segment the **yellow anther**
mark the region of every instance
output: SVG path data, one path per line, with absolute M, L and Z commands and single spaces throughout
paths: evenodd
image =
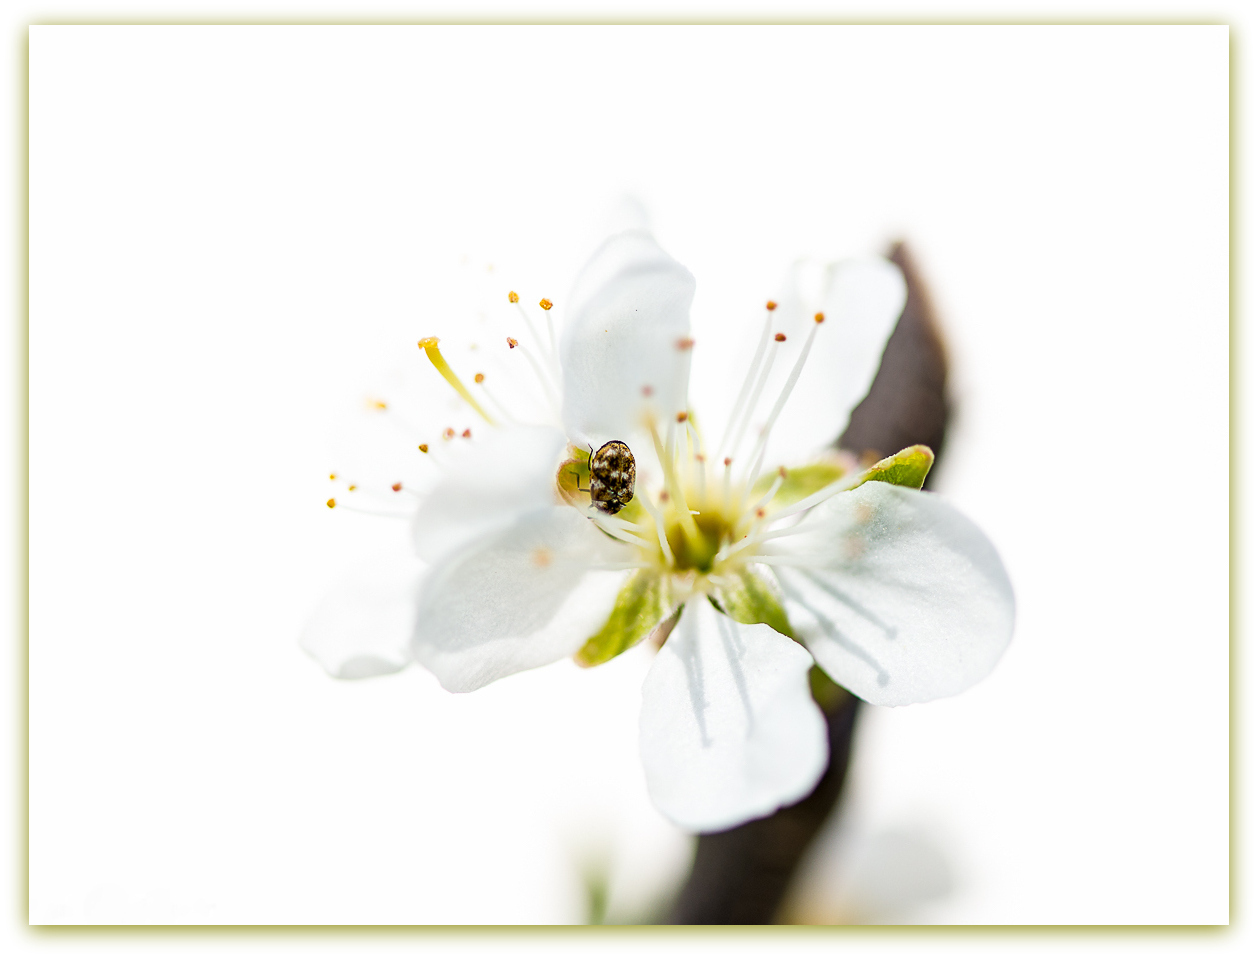
M 337 475 L 335 473 L 331 473 L 330 475 L 329 473 L 329 478 L 331 481 L 335 481 L 337 479 Z
M 542 298 L 539 302 L 539 306 L 544 310 L 549 311 L 553 307 L 553 303 L 547 298 Z
M 465 401 L 488 423 L 493 425 L 494 421 L 471 394 L 450 367 L 439 350 L 437 337 L 427 337 L 418 341 L 418 345 L 425 353 L 436 369 Z
M 373 409 L 382 410 L 387 410 L 387 405 L 384 401 L 376 400 L 372 402 Z
M 352 492 L 357 490 L 357 486 L 354 484 L 350 484 L 348 487 L 348 491 Z
M 333 497 L 327 500 L 326 504 L 328 508 L 335 508 L 336 504 L 336 501 Z
M 429 449 L 428 444 L 424 443 L 418 445 L 418 450 L 422 453 L 427 453 Z
M 510 303 L 514 304 L 519 302 L 519 298 L 518 294 L 514 291 L 509 291 L 508 298 Z

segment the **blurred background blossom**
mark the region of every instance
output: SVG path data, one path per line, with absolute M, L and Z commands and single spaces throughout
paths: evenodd
M 125 29 L 35 28 L 30 39 L 31 920 L 37 922 L 560 922 L 648 920 L 685 876 L 691 844 L 649 806 L 637 757 L 637 708 L 646 650 L 585 673 L 566 662 L 454 697 L 418 669 L 357 686 L 329 682 L 293 645 L 324 584 L 398 542 L 386 521 L 349 524 L 323 507 L 341 419 L 414 373 L 427 316 L 468 318 L 513 288 L 530 301 L 563 295 L 593 238 L 574 226 L 627 189 L 648 201 L 659 241 L 700 278 L 694 310 L 728 322 L 730 350 L 797 256 L 833 259 L 910 239 L 946 325 L 957 414 L 935 485 L 992 536 L 1019 594 L 1018 635 L 997 672 L 965 696 L 925 707 L 865 712 L 858 727 L 848 806 L 791 893 L 796 920 L 1079 923 L 1227 921 L 1228 31 L 1197 29 Z M 1192 462 L 1189 494 L 1155 476 Z

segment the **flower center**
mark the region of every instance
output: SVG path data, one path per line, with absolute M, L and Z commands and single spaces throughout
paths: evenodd
M 684 528 L 679 518 L 674 516 L 666 526 L 666 538 L 674 557 L 674 570 L 682 573 L 693 570 L 704 575 L 712 571 L 717 554 L 732 538 L 732 528 L 726 517 L 720 511 L 701 509 L 700 514 L 694 517 L 697 535 Z

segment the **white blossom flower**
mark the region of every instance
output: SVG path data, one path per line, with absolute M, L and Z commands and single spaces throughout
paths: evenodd
M 689 830 L 716 831 L 767 814 L 810 793 L 828 763 L 826 725 L 808 683 L 814 663 L 838 684 L 873 704 L 906 705 L 958 693 L 989 674 L 1011 638 L 1012 590 L 994 547 L 974 525 L 939 497 L 919 490 L 934 457 L 917 446 L 863 470 L 828 449 L 867 390 L 906 297 L 902 274 L 883 259 L 854 261 L 828 268 L 809 308 L 795 282 L 779 304 L 769 303 L 748 368 L 730 373 L 732 401 L 712 431 L 703 397 L 689 395 L 691 358 L 704 342 L 690 330 L 695 279 L 644 231 L 628 231 L 610 238 L 587 263 L 563 307 L 564 321 L 557 336 L 544 300 L 547 335 L 524 313 L 526 336 L 499 339 L 499 351 L 530 372 L 540 413 L 512 391 L 476 394 L 465 370 L 452 369 L 438 339 L 419 341 L 428 358 L 481 421 L 472 441 L 448 444 L 444 470 L 413 511 L 414 544 L 424 568 L 391 591 L 378 583 L 369 599 L 333 597 L 303 635 L 303 645 L 336 676 L 361 677 L 420 662 L 450 691 L 469 692 L 506 676 L 574 655 L 581 665 L 599 665 L 650 636 L 662 644 L 642 687 L 641 752 L 650 794 L 663 813 Z M 623 509 L 600 508 L 591 496 L 591 454 L 613 440 L 629 446 L 637 466 L 634 496 Z

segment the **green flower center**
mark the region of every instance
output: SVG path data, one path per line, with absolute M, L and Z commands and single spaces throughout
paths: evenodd
M 674 569 L 679 572 L 694 570 L 704 575 L 712 571 L 715 557 L 721 548 L 733 539 L 732 525 L 722 513 L 711 509 L 704 509 L 693 519 L 697 532 L 685 529 L 676 514 L 668 514 L 665 534 L 674 558 Z

